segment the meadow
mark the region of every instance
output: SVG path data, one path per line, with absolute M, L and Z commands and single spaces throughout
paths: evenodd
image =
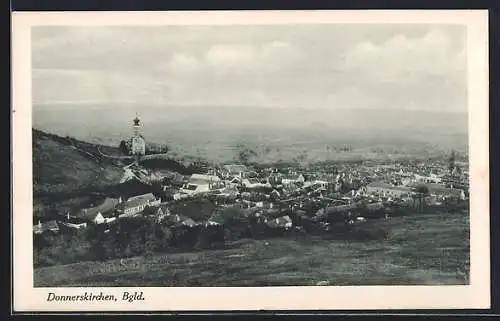
M 34 287 L 60 286 L 69 287 L 115 286 L 260 286 L 316 285 L 319 281 L 330 285 L 413 285 L 468 284 L 469 268 L 469 213 L 438 214 L 417 214 L 385 220 L 374 220 L 363 224 L 373 224 L 388 231 L 389 235 L 386 239 L 365 241 L 329 240 L 316 236 L 307 235 L 291 238 L 277 238 L 265 240 L 241 240 L 227 245 L 224 249 L 158 254 L 150 258 L 140 257 L 102 262 L 87 262 L 34 269 Z

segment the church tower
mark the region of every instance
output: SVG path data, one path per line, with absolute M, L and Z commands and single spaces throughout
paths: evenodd
M 133 121 L 133 135 L 131 141 L 131 154 L 134 155 L 138 156 L 145 155 L 145 141 L 140 132 L 140 126 L 141 128 L 140 120 L 137 115 Z
M 140 136 L 140 120 L 137 115 L 133 121 L 134 122 L 133 127 L 133 131 L 134 137 Z

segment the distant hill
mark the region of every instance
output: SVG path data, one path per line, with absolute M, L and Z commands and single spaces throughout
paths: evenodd
M 381 154 L 394 154 L 421 155 L 446 153 L 453 149 L 466 152 L 468 141 L 468 113 L 425 112 L 395 109 L 379 110 L 362 110 L 333 108 L 301 109 L 287 109 L 245 106 L 153 106 L 109 104 L 96 105 L 66 104 L 62 105 L 35 105 L 33 109 L 33 123 L 38 128 L 62 135 L 70 135 L 86 141 L 117 146 L 121 140 L 132 135 L 132 119 L 138 111 L 143 125 L 141 129 L 147 142 L 169 145 L 169 154 L 199 156 L 210 161 L 219 162 L 233 161 L 241 153 L 237 146 L 244 144 L 253 149 L 260 149 L 258 162 L 291 160 L 306 149 L 310 160 L 343 159 L 348 155 L 335 151 L 346 145 L 352 146 L 355 156 L 372 157 L 372 149 L 382 150 Z

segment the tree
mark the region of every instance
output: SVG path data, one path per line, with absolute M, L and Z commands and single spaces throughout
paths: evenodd
M 450 157 L 449 160 L 449 170 L 451 174 L 455 168 L 455 159 L 456 157 L 455 152 L 453 149 Z
M 151 186 L 152 192 L 156 197 L 163 197 L 164 195 L 163 188 L 160 182 L 155 182 L 157 181 L 153 182 Z
M 236 147 L 238 151 L 237 157 L 238 161 L 244 164 L 248 164 L 249 161 L 251 157 L 257 156 L 257 152 L 250 148 L 245 145 L 246 144 L 238 143 Z
M 307 160 L 308 155 L 307 150 L 304 150 L 302 151 L 296 156 L 296 160 L 301 163 L 305 161 L 306 160 Z
M 129 150 L 127 144 L 125 140 L 122 140 L 119 145 L 119 149 L 122 153 L 127 154 L 129 153 Z
M 419 202 L 419 210 L 422 211 L 423 209 L 424 202 L 424 198 L 429 195 L 429 188 L 425 185 L 417 185 L 414 190 L 417 195 Z
M 146 227 L 144 245 L 144 251 L 143 253 L 145 257 L 152 257 L 155 252 L 157 249 L 157 244 L 155 236 L 155 229 L 153 225 Z

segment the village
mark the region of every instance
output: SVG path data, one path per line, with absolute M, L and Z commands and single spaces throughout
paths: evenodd
M 468 200 L 468 163 L 456 161 L 455 151 L 450 157 L 439 160 L 374 161 L 370 160 L 351 162 L 312 162 L 306 165 L 276 166 L 233 164 L 224 164 L 202 168 L 189 175 L 183 175 L 175 170 L 142 165 L 141 161 L 148 157 L 145 140 L 140 131 L 140 121 L 137 115 L 133 122 L 133 134 L 125 147 L 133 161 L 124 167 L 123 183 L 137 184 L 140 188 L 132 187 L 132 193 L 115 192 L 111 195 L 102 195 L 101 200 L 89 207 L 79 207 L 71 208 L 44 222 L 39 219 L 33 227 L 33 234 L 60 233 L 70 233 L 98 226 L 103 233 L 109 232 L 115 224 L 124 219 L 142 218 L 173 230 L 195 229 L 201 227 L 214 227 L 230 230 L 236 221 L 248 227 L 250 221 L 262 231 L 264 236 L 295 232 L 301 233 L 328 232 L 335 226 L 341 230 L 377 219 L 388 219 L 392 216 L 419 212 L 430 209 L 449 211 L 452 207 L 467 208 Z
M 300 217 L 304 220 L 328 221 L 331 216 L 342 217 L 349 224 L 364 222 L 369 218 L 359 215 L 361 209 L 379 213 L 379 217 L 389 218 L 391 208 L 402 207 L 418 209 L 424 203 L 428 206 L 442 206 L 468 201 L 468 164 L 456 163 L 452 169 L 447 162 L 437 163 L 414 162 L 410 164 L 339 164 L 334 170 L 313 168 L 264 168 L 255 169 L 241 164 L 230 164 L 208 169 L 206 173 L 186 176 L 167 170 L 147 170 L 136 165 L 131 169 L 142 182 L 161 186 L 162 194 L 147 193 L 126 198 L 106 197 L 101 203 L 89 208 L 79 209 L 75 212 L 68 212 L 59 219 L 36 223 L 33 228 L 35 235 L 47 231 L 57 232 L 63 227 L 71 229 L 84 229 L 90 225 L 110 226 L 120 219 L 142 216 L 150 219 L 159 224 L 181 225 L 188 228 L 200 225 L 224 225 L 224 219 L 217 214 L 230 207 L 239 209 L 247 216 L 254 216 L 261 223 L 271 228 L 288 229 L 301 229 L 290 216 Z M 202 200 L 211 203 L 210 212 L 190 218 L 181 210 L 185 205 Z

